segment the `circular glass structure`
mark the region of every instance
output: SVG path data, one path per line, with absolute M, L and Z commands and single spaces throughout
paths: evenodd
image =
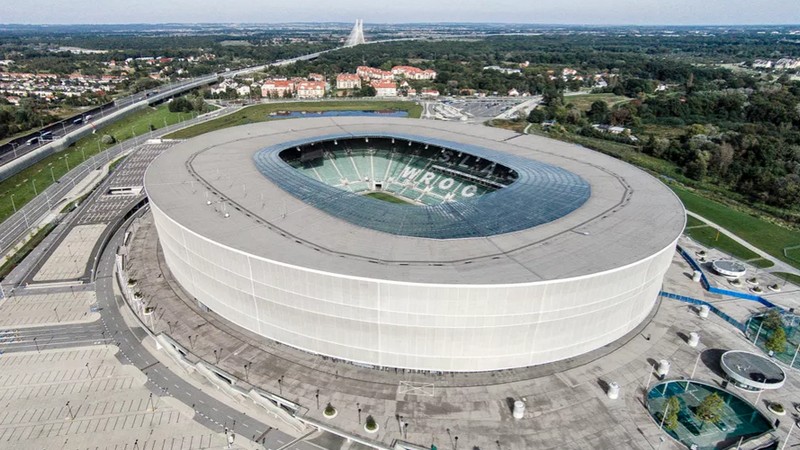
M 483 147 L 417 136 L 386 133 L 381 135 L 336 135 L 296 141 L 263 149 L 254 155 L 255 163 L 261 173 L 283 189 L 306 203 L 331 215 L 357 225 L 392 234 L 437 239 L 484 237 L 527 229 L 561 218 L 578 208 L 590 197 L 590 185 L 577 175 L 559 167 L 494 151 Z M 403 199 L 419 208 L 408 208 L 401 204 L 379 201 L 360 194 L 380 191 Z
M 745 265 L 739 262 L 731 260 L 716 260 L 712 262 L 712 267 L 714 271 L 723 276 L 729 278 L 738 278 L 742 276 L 746 273 L 746 269 Z
M 734 350 L 726 352 L 722 355 L 720 363 L 723 370 L 727 376 L 736 386 L 749 391 L 760 391 L 766 389 L 777 389 L 783 386 L 786 376 L 783 370 L 776 364 L 770 360 L 762 356 L 750 352 Z

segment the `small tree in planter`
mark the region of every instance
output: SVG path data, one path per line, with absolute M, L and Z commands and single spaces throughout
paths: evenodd
M 336 409 L 329 403 L 328 403 L 323 411 L 323 415 L 327 418 L 331 419 L 335 417 L 338 413 Z
M 135 287 L 137 284 L 138 279 L 137 281 L 135 278 L 129 278 L 127 283 L 129 287 Z
M 696 408 L 695 414 L 703 423 L 712 423 L 714 424 L 720 422 L 722 418 L 721 414 L 724 402 L 721 396 L 716 393 L 712 393 L 704 398 Z
M 377 432 L 379 427 L 377 423 L 374 418 L 370 415 L 366 418 L 366 419 L 364 427 L 367 432 L 373 433 Z
M 774 330 L 769 338 L 765 344 L 765 348 L 770 351 L 776 353 L 780 353 L 785 350 L 786 342 L 786 334 L 782 326 Z

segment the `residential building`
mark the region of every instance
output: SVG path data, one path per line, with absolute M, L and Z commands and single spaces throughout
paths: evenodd
M 404 78 L 416 80 L 432 80 L 436 78 L 437 73 L 431 69 L 424 69 L 426 70 L 411 66 L 394 66 L 391 70 L 391 72 L 395 78 Z
M 371 85 L 376 91 L 376 97 L 397 97 L 397 89 L 396 84 L 392 81 L 384 81 L 376 80 L 371 83 Z
M 518 69 L 506 68 L 495 65 L 491 65 L 493 66 L 487 66 L 483 67 L 483 70 L 492 70 L 500 72 L 506 74 L 520 74 L 522 70 Z
M 395 79 L 392 72 L 366 66 L 359 66 L 356 71 L 357 75 L 363 79 L 374 80 L 384 80 L 386 81 Z
M 308 77 L 307 78 L 312 81 L 325 82 L 326 80 L 324 75 L 316 73 L 309 73 Z
M 342 73 L 337 75 L 336 84 L 336 89 L 361 89 L 361 79 L 359 75 L 355 74 L 346 73 Z
M 420 95 L 423 97 L 438 97 L 440 94 L 438 90 L 434 89 L 424 88 L 426 89 L 422 89 Z
M 320 98 L 324 97 L 325 93 L 325 82 L 319 81 L 305 81 L 297 84 L 296 90 L 298 98 Z
M 266 79 L 261 87 L 262 97 L 277 97 L 279 98 L 291 96 L 295 90 L 295 86 L 293 82 L 285 79 Z

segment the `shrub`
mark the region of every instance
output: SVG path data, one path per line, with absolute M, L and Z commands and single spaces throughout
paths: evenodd
M 332 416 L 336 414 L 336 409 L 329 403 L 328 403 L 325 408 L 323 412 L 325 416 Z
M 374 418 L 371 415 L 366 418 L 365 426 L 367 430 L 373 430 L 377 429 L 377 424 Z
M 784 326 L 782 318 L 780 314 L 776 309 L 771 309 L 766 315 L 763 320 L 764 327 L 771 330 L 775 330 Z
M 668 399 L 666 409 L 667 413 L 664 419 L 664 427 L 669 430 L 674 430 L 677 428 L 679 421 L 680 404 L 678 398 L 673 396 Z

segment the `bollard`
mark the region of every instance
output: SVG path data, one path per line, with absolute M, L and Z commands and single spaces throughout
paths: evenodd
M 610 382 L 608 387 L 607 394 L 610 399 L 616 399 L 619 397 L 620 387 L 618 383 L 614 382 Z
M 701 305 L 700 308 L 699 313 L 699 317 L 706 319 L 709 316 L 710 308 L 708 305 Z
M 520 400 L 516 400 L 514 403 L 513 410 L 513 417 L 516 419 L 522 419 L 524 416 L 525 410 L 525 406 L 524 402 Z
M 657 369 L 657 374 L 659 378 L 663 380 L 665 376 L 669 373 L 670 365 L 669 361 L 665 360 L 660 360 Z
M 699 343 L 699 334 L 695 332 L 691 332 L 689 335 L 688 344 L 689 346 L 694 348 L 695 346 L 696 348 Z

